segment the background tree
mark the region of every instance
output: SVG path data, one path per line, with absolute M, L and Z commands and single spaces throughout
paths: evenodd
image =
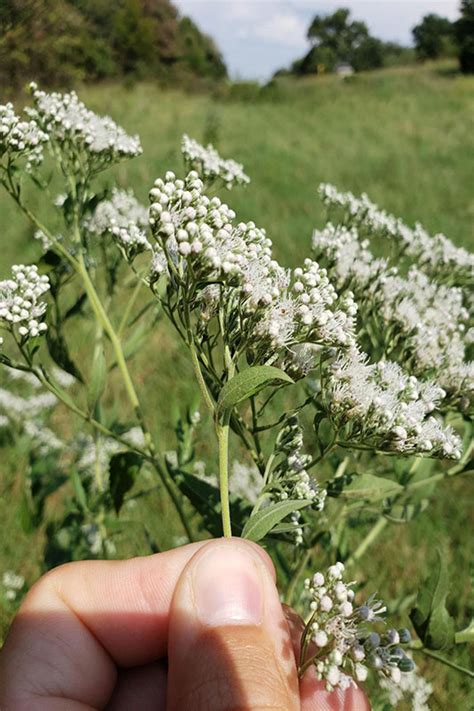
M 465 73 L 474 73 L 474 0 L 462 0 L 461 7 L 461 18 L 456 22 L 455 27 L 456 37 L 459 48 L 459 55 L 461 71 Z
M 450 54 L 453 50 L 453 25 L 449 19 L 440 16 L 436 14 L 429 14 L 424 17 L 419 25 L 415 26 L 412 31 L 415 43 L 417 57 L 422 60 L 436 59 Z
M 384 66 L 385 46 L 381 40 L 369 36 L 361 42 L 359 46 L 354 49 L 352 60 L 352 65 L 355 71 L 365 71 L 380 68 Z
M 170 0 L 117 0 L 113 3 L 108 0 L 0 0 L 0 87 L 14 91 L 32 77 L 45 86 L 68 86 L 79 80 L 91 80 L 128 75 L 145 76 L 163 81 L 192 80 L 196 78 L 218 79 L 226 76 L 227 71 L 221 55 L 212 40 L 187 18 L 181 17 Z
M 366 23 L 359 21 L 352 21 L 350 17 L 350 10 L 346 8 L 340 8 L 330 15 L 325 16 L 319 15 L 315 16 L 308 30 L 307 36 L 313 46 L 314 54 L 333 58 L 333 63 L 347 62 L 352 63 L 357 50 L 370 36 Z

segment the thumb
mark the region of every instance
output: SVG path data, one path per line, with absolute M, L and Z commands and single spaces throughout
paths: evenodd
M 168 711 L 255 711 L 263 709 L 270 711 L 296 711 L 300 709 L 296 668 L 288 626 L 282 610 L 274 580 L 273 567 L 270 561 L 257 546 L 238 539 L 211 541 L 193 557 L 182 573 L 175 590 L 169 617 L 168 678 Z

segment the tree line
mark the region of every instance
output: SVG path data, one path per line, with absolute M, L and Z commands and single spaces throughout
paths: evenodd
M 213 80 L 227 77 L 227 69 L 222 57 L 212 39 L 201 32 L 191 19 L 180 16 L 174 5 L 168 0 L 51 0 L 0 0 L 0 85 L 16 89 L 32 77 L 48 86 L 67 85 L 83 79 L 94 80 L 119 77 L 155 78 L 164 82 L 187 77 L 197 77 Z
M 461 70 L 466 73 L 474 72 L 474 0 L 461 0 L 460 18 L 453 22 L 434 13 L 428 14 L 413 30 L 414 48 L 408 48 L 393 42 L 385 42 L 371 35 L 365 22 L 353 19 L 349 9 L 341 8 L 329 15 L 316 15 L 308 28 L 307 37 L 310 43 L 310 48 L 306 54 L 292 63 L 289 69 L 280 70 L 277 75 L 291 74 L 296 75 L 303 75 L 335 71 L 340 64 L 348 64 L 356 71 L 363 71 L 412 62 L 416 58 L 422 61 L 455 56 L 459 58 Z

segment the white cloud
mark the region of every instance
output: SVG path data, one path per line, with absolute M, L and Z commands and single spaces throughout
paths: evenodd
M 254 37 L 259 38 L 265 41 L 284 46 L 295 47 L 300 47 L 306 35 L 307 25 L 303 18 L 295 14 L 288 12 L 278 12 L 272 14 L 269 18 L 253 26 L 252 31 Z
M 331 12 L 342 6 L 350 7 L 354 17 L 365 21 L 374 35 L 386 40 L 394 40 L 406 44 L 411 42 L 411 29 L 427 14 L 432 12 L 455 19 L 458 14 L 459 0 L 174 0 L 180 11 L 191 16 L 204 31 L 214 37 L 222 52 L 232 74 L 252 78 L 268 78 L 278 67 L 287 66 L 293 60 L 302 55 L 307 50 L 306 33 L 308 25 L 315 14 Z

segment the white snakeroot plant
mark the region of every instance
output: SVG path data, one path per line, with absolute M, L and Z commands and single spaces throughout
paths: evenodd
M 440 571 L 411 617 L 419 640 L 410 641 L 408 632 L 382 628 L 385 607 L 373 597 L 364 605 L 356 604 L 355 585 L 342 579 L 344 569 L 359 569 L 362 557 L 390 521 L 406 523 L 427 508 L 426 491 L 469 470 L 471 455 L 473 308 L 473 258 L 441 236 L 431 238 L 418 226 L 412 230 L 368 201 L 324 185 L 320 190 L 333 222 L 313 232 L 313 254 L 292 270 L 278 262 L 270 236 L 252 221 L 244 222 L 214 191 L 249 183 L 242 166 L 184 135 L 182 145 L 185 168 L 182 177 L 168 171 L 151 186 L 149 208 L 140 204 L 129 188 L 99 192 L 93 180 L 101 171 L 141 153 L 139 138 L 129 135 L 110 118 L 95 115 L 73 94 L 45 93 L 32 84 L 33 103 L 25 122 L 10 105 L 0 108 L 0 182 L 37 231 L 38 265 L 16 265 L 0 284 L 0 361 L 5 368 L 0 391 L 0 444 L 28 452 L 28 469 L 22 481 L 29 528 L 45 524 L 44 569 L 70 559 L 119 555 L 121 535 L 132 525 L 142 532 L 145 549 L 159 550 L 138 502 L 158 488 L 176 514 L 176 524 L 166 541 L 196 540 L 201 535 L 237 535 L 264 542 L 277 563 L 283 595 L 289 604 L 308 605 L 299 668 L 302 675 L 310 665 L 330 689 L 364 681 L 369 673 L 398 685 L 414 666 L 400 645 L 453 664 L 435 651 L 469 640 L 469 629 L 457 634 L 445 606 L 445 572 Z M 160 390 L 151 404 L 159 406 L 161 418 L 172 417 L 174 445 L 149 426 L 149 383 L 137 387 L 133 356 L 146 351 L 159 373 L 160 345 L 169 342 L 173 332 L 187 351 L 207 417 L 200 416 L 194 399 L 170 414 L 171 393 Z M 47 150 L 64 188 L 50 204 L 52 228 L 40 220 L 25 200 L 24 181 L 32 179 L 37 189 L 46 188 L 41 159 Z M 328 571 L 303 580 L 314 565 L 315 551 L 328 562 Z M 46 502 L 52 494 L 62 499 L 65 509 L 51 518 Z M 373 523 L 361 539 L 359 526 Z
M 374 624 L 383 622 L 387 607 L 373 597 L 359 607 L 355 602 L 354 583 L 345 583 L 344 578 L 344 564 L 338 562 L 329 568 L 325 574 L 318 572 L 305 581 L 305 589 L 309 604 L 310 613 L 302 643 L 300 665 L 300 675 L 310 666 L 314 666 L 318 680 L 325 681 L 328 691 L 338 688 L 344 689 L 358 682 L 365 682 L 371 669 L 382 678 L 399 684 L 404 673 L 414 670 L 414 664 L 401 647 L 412 640 L 408 630 L 384 629 L 381 634 L 375 631 Z
M 245 185 L 250 183 L 250 179 L 245 173 L 242 165 L 232 159 L 223 159 L 211 144 L 205 147 L 185 134 L 182 139 L 181 149 L 185 163 L 189 169 L 197 170 L 202 177 L 209 183 L 222 182 L 228 190 L 237 185 Z
M 370 235 L 389 240 L 397 250 L 415 260 L 419 268 L 432 276 L 448 283 L 472 284 L 474 277 L 474 255 L 462 248 L 456 247 L 443 233 L 431 237 L 419 222 L 413 229 L 401 220 L 381 209 L 364 193 L 359 199 L 350 192 L 339 192 L 336 187 L 329 184 L 321 184 L 319 188 L 320 197 L 331 213 L 335 210 L 339 212 L 342 224 L 362 228 Z

